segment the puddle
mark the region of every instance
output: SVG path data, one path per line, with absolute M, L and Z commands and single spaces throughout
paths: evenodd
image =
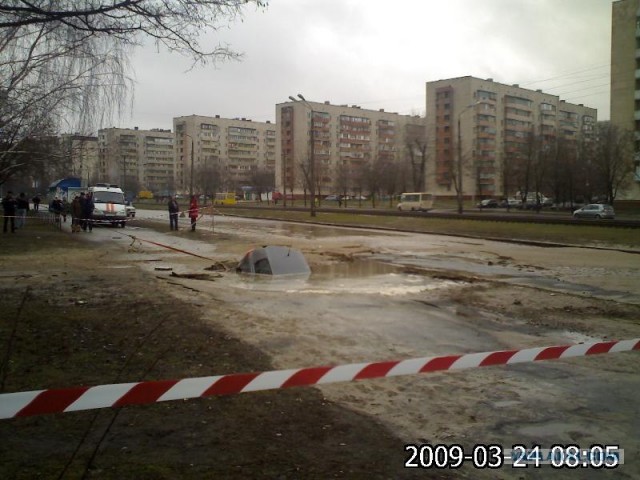
M 252 237 L 263 238 L 270 236 L 291 238 L 292 237 L 315 240 L 321 238 L 330 238 L 350 236 L 359 237 L 372 237 L 379 236 L 380 232 L 373 231 L 348 227 L 336 227 L 310 224 L 290 223 L 274 220 L 275 221 L 264 220 L 258 221 L 251 219 L 244 219 L 237 217 L 223 217 L 216 221 L 216 232 Z M 395 235 L 391 232 L 385 235 Z
M 576 344 L 581 343 L 602 342 L 603 339 L 595 337 L 578 332 L 574 331 L 565 330 L 560 332 L 561 337 L 568 339 L 566 343 Z M 555 336 L 558 332 L 551 332 Z
M 529 276 L 527 277 L 514 277 L 506 280 L 507 283 L 524 286 L 535 287 L 565 293 L 578 294 L 584 296 L 612 300 L 620 302 L 640 304 L 640 297 L 631 293 L 604 289 L 589 285 L 561 281 L 551 278 L 540 276 Z
M 393 274 L 402 273 L 403 269 L 402 267 L 388 263 L 368 260 L 357 260 L 349 262 L 343 262 L 332 264 L 315 266 L 313 269 L 313 277 L 316 279 L 331 278 L 335 279 L 339 278 L 366 277 L 378 275 Z

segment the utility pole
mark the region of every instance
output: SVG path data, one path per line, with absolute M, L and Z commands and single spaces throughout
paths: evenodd
M 310 139 L 311 143 L 310 148 L 310 158 L 309 172 L 310 194 L 311 199 L 310 214 L 311 218 L 316 216 L 315 196 L 315 130 L 314 115 L 315 113 L 312 107 L 301 94 L 297 94 L 298 100 L 292 96 L 289 96 L 289 99 L 294 102 L 301 103 L 309 109 L 311 117 L 310 128 Z
M 461 132 L 461 117 L 463 113 L 482 102 L 478 101 L 474 103 L 466 106 L 457 116 L 457 168 L 456 189 L 458 209 L 458 214 L 463 214 L 463 181 L 462 168 L 463 164 L 462 159 Z

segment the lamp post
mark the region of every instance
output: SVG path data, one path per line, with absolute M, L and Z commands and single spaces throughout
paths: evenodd
M 311 143 L 310 152 L 310 165 L 309 172 L 310 194 L 311 199 L 310 214 L 311 218 L 316 216 L 315 199 L 315 143 L 314 120 L 314 111 L 312 107 L 301 94 L 297 94 L 298 100 L 292 96 L 289 96 L 289 99 L 294 102 L 300 103 L 309 109 L 311 114 L 310 133 L 310 139 Z
M 480 100 L 474 103 L 468 105 L 457 115 L 457 176 L 456 180 L 457 186 L 456 191 L 457 197 L 458 211 L 459 215 L 463 213 L 463 197 L 462 193 L 463 186 L 462 163 L 461 132 L 461 117 L 463 113 L 479 104 Z
M 191 140 L 190 161 L 191 159 L 190 170 L 190 195 L 189 193 L 190 199 L 193 195 L 193 191 L 194 161 L 194 141 L 192 136 L 188 134 L 184 133 L 183 132 L 183 136 L 189 137 Z

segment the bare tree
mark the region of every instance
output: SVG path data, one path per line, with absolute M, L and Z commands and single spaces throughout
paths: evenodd
M 389 207 L 393 206 L 394 195 L 398 192 L 402 172 L 391 162 L 387 160 L 380 160 L 377 162 L 378 174 L 380 181 L 380 188 L 388 198 L 389 202 Z
M 380 197 L 380 193 L 385 185 L 385 176 L 390 174 L 389 173 L 390 168 L 388 163 L 380 160 L 379 158 L 375 158 L 374 160 L 363 165 L 362 170 L 364 183 L 371 195 L 372 208 L 376 208 L 376 199 Z
M 303 196 L 304 206 L 307 207 L 307 192 L 310 192 L 311 178 L 311 166 L 309 161 L 302 161 L 299 163 L 302 176 L 298 180 L 299 184 L 303 191 Z M 292 192 L 293 194 L 293 187 Z M 293 205 L 293 199 L 292 202 Z
M 262 194 L 272 192 L 275 187 L 275 175 L 274 171 L 266 168 L 258 168 L 252 171 L 250 179 L 252 185 L 257 195 L 260 202 L 262 201 Z
M 349 167 L 346 162 L 341 161 L 336 167 L 335 180 L 335 184 L 336 192 L 344 197 L 345 203 L 345 208 L 347 205 L 346 197 L 350 191 L 350 188 L 352 188 L 351 181 L 351 171 Z
M 195 186 L 199 194 L 203 195 L 207 198 L 212 196 L 218 191 L 221 186 L 221 181 L 220 168 L 216 165 L 206 163 L 197 167 L 194 179 Z
M 633 169 L 633 134 L 628 130 L 624 130 L 608 122 L 598 122 L 596 130 L 596 141 L 594 147 L 593 162 L 596 179 L 600 186 L 600 191 L 606 195 L 607 201 L 610 205 L 614 202 L 619 190 L 630 180 Z
M 131 48 L 149 39 L 171 51 L 191 57 L 194 65 L 241 57 L 226 46 L 217 46 L 207 51 L 199 45 L 200 36 L 209 29 L 217 30 L 241 14 L 242 8 L 250 2 L 261 7 L 267 3 L 259 0 L 86 0 L 79 2 L 72 0 L 4 0 L 0 5 L 0 129 L 1 133 L 0 168 L 0 184 L 21 170 L 15 157 L 23 140 L 32 136 L 56 134 L 62 126 L 74 131 L 87 133 L 110 118 L 111 113 L 121 111 L 132 85 L 128 55 Z
M 412 185 L 412 191 L 417 192 L 421 192 L 425 190 L 426 168 L 428 158 L 427 151 L 427 137 L 425 125 L 417 124 L 415 125 L 411 124 L 406 126 L 405 135 L 405 153 L 408 160 L 410 177 Z

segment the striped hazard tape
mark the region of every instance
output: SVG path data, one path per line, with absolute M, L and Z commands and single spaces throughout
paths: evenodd
M 364 363 L 251 373 L 223 375 L 175 380 L 153 381 L 60 389 L 54 389 L 4 394 L 0 394 L 0 419 L 133 405 L 220 395 L 313 385 L 450 370 L 456 370 L 497 365 L 508 365 L 520 363 L 636 350 L 640 350 L 640 338 L 627 340 L 534 348 L 520 350 L 498 351 L 436 357 L 428 357 L 372 363 Z

